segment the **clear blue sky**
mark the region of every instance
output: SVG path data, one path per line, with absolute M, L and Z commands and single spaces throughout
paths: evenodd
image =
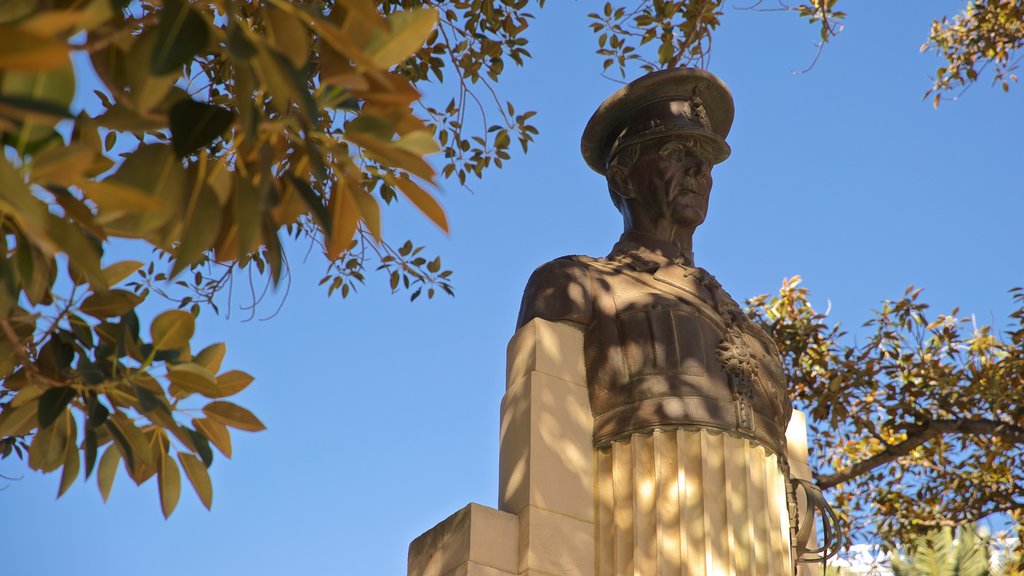
M 452 234 L 446 238 L 408 208 L 388 209 L 385 234 L 397 243 L 409 236 L 428 243 L 455 272 L 457 297 L 409 303 L 406 295 L 388 296 L 385 278 L 375 278 L 354 297 L 329 299 L 317 284 L 323 269 L 315 255 L 304 265 L 293 255 L 293 284 L 280 314 L 271 320 L 243 322 L 247 315 L 236 309 L 230 319 L 203 315 L 199 340 L 230 344 L 225 366 L 246 369 L 258 379 L 239 399 L 261 417 L 269 429 L 260 434 L 235 433 L 234 461 L 218 457 L 213 467 L 214 509 L 208 513 L 187 489 L 170 521 L 160 515 L 155 481 L 138 489 L 120 472 L 109 504 L 103 504 L 93 479 L 55 501 L 59 478 L 31 473 L 15 460 L 0 462 L 0 474 L 25 476 L 0 493 L 0 515 L 5 543 L 0 575 L 99 575 L 403 575 L 408 542 L 470 501 L 495 506 L 497 488 L 498 410 L 504 387 L 504 349 L 514 327 L 522 288 L 534 267 L 561 254 L 606 254 L 622 226 L 599 177 L 588 170 L 579 155 L 579 136 L 593 109 L 618 86 L 602 78 L 586 16 L 599 2 L 552 0 L 528 32 L 534 57 L 524 69 L 508 69 L 501 89 L 521 109 L 535 109 L 541 133 L 531 151 L 467 190 L 444 184 Z M 794 75 L 813 59 L 816 29 L 790 14 L 744 12 L 728 7 L 716 39 L 710 68 L 731 87 L 737 106 L 730 159 L 716 169 L 710 218 L 695 240 L 697 262 L 715 274 L 738 300 L 777 289 L 782 277 L 801 273 L 822 309 L 830 300 L 834 316 L 855 332 L 871 310 L 915 283 L 939 312 L 955 307 L 1001 326 L 1011 308 L 1007 289 L 1024 283 L 1022 264 L 1024 85 L 1004 94 L 981 84 L 936 111 L 921 98 L 938 63 L 918 51 L 932 19 L 963 7 L 955 0 L 915 0 L 871 6 L 851 2 L 846 27 L 808 74 Z

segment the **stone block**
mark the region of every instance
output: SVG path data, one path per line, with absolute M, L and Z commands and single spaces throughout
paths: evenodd
M 471 561 L 462 564 L 445 576 L 517 576 L 516 572 L 510 572 L 498 569 Z
M 473 563 L 516 575 L 519 561 L 518 538 L 519 520 L 516 516 L 477 504 L 471 503 L 435 526 L 410 543 L 408 559 L 408 576 L 446 576 L 467 563 Z M 491 576 L 486 572 L 467 572 L 468 575 Z
M 519 573 L 541 573 L 554 576 L 594 576 L 594 527 L 592 523 L 531 506 L 525 509 L 519 515 L 520 521 L 519 542 L 520 556 Z
M 586 389 L 545 373 L 534 371 L 525 375 L 507 391 L 501 407 L 499 478 L 499 509 L 516 514 L 528 506 L 534 506 L 592 522 L 594 513 L 593 479 L 592 419 Z
M 583 350 L 583 336 L 580 330 L 568 324 L 551 322 L 538 318 L 531 321 L 517 331 L 507 346 L 506 385 L 509 389 L 529 372 L 536 371 L 556 377 L 579 386 L 586 386 Z

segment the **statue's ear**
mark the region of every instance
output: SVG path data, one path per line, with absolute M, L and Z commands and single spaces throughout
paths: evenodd
M 611 189 L 620 196 L 624 198 L 634 198 L 634 190 L 627 169 L 618 164 L 611 164 L 606 171 L 606 175 L 608 183 Z

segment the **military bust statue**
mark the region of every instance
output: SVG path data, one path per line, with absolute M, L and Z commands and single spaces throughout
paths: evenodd
M 593 441 L 598 453 L 597 491 L 608 501 L 598 504 L 598 531 L 610 532 L 606 544 L 631 559 L 598 555 L 598 574 L 618 574 L 635 561 L 637 574 L 670 573 L 660 566 L 691 562 L 681 573 L 724 574 L 746 565 L 742 573 L 770 574 L 792 572 L 790 517 L 792 498 L 786 467 L 786 430 L 791 408 L 777 348 L 765 332 L 749 320 L 712 275 L 693 264 L 692 235 L 705 220 L 712 186 L 712 167 L 728 158 L 731 149 L 725 140 L 733 119 L 733 98 L 724 83 L 711 73 L 694 68 L 653 72 L 623 87 L 602 104 L 586 126 L 581 147 L 588 166 L 606 176 L 612 201 L 623 217 L 624 232 L 607 257 L 567 256 L 541 265 L 528 281 L 518 321 L 520 327 L 535 318 L 572 324 L 582 330 L 589 397 L 594 420 Z M 734 460 L 728 442 L 741 451 L 758 452 L 759 465 L 743 459 L 739 467 L 759 466 L 760 487 L 743 486 L 744 526 L 737 526 L 729 502 L 705 503 L 688 522 L 683 486 L 676 488 L 675 507 L 657 504 L 646 519 L 638 500 L 645 487 L 697 477 L 697 489 L 732 500 L 741 496 L 726 493 Z M 675 522 L 679 543 L 676 550 L 658 550 L 653 561 L 658 571 L 641 570 L 641 524 L 660 527 Z M 749 499 L 775 499 L 776 518 L 767 524 L 751 512 Z M 679 469 L 642 471 L 645 449 L 651 458 L 664 451 Z M 772 557 L 760 568 L 753 549 L 739 553 L 729 545 L 752 538 L 765 540 L 751 545 Z M 602 475 L 601 454 L 608 455 L 607 474 Z M 634 542 L 632 553 L 621 541 Z

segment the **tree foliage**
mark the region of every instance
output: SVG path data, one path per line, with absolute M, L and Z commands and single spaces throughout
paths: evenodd
M 240 370 L 221 371 L 224 345 L 192 351 L 195 316 L 205 309 L 218 310 L 218 300 L 239 272 L 263 278 L 273 287 L 288 279 L 288 247 L 303 239 L 320 248 L 326 260 L 325 288 L 346 297 L 372 267 L 382 271 L 392 290 L 409 289 L 413 298 L 451 292 L 450 272 L 411 241 L 392 246 L 383 237 L 382 204 L 407 201 L 445 231 L 447 219 L 433 192 L 438 177 L 425 156 L 442 151 L 441 172 L 463 181 L 509 159 L 513 138 L 525 149 L 536 130 L 506 101 L 484 102 L 470 90 L 498 80 L 506 58 L 521 64 L 528 55 L 522 34 L 530 21 L 523 2 L 430 2 L 349 0 L 296 2 L 57 0 L 6 3 L 0 17 L 0 133 L 5 153 L 0 160 L 0 240 L 5 258 L 0 264 L 0 456 L 26 456 L 31 469 L 62 472 L 60 494 L 84 471 L 86 478 L 95 471 L 105 499 L 119 463 L 137 484 L 156 476 L 164 515 L 169 515 L 177 502 L 183 470 L 205 506 L 212 505 L 212 489 L 207 472 L 215 449 L 231 457 L 229 428 L 256 431 L 264 426 L 247 410 L 224 399 L 242 390 L 253 379 Z M 108 262 L 103 256 L 117 239 L 141 239 L 155 250 L 153 262 Z M 455 99 L 437 109 L 422 101 L 416 83 L 442 79 L 446 70 L 455 75 Z M 158 314 L 147 331 L 135 310 L 153 295 L 171 300 L 175 308 Z M 75 86 L 95 87 L 91 113 L 72 109 Z
M 766 327 L 778 343 L 796 403 L 809 414 L 812 459 L 816 482 L 828 492 L 847 528 L 861 537 L 877 529 L 886 539 L 911 543 L 916 536 L 937 527 L 968 525 L 994 514 L 1007 513 L 1019 524 L 1024 512 L 1024 385 L 1024 289 L 1010 291 L 1016 306 L 1005 335 L 953 310 L 947 314 L 930 315 L 928 305 L 920 300 L 921 289 L 909 288 L 899 300 L 885 302 L 858 334 L 859 341 L 850 342 L 844 330 L 812 307 L 807 290 L 797 277 L 785 281 L 777 297 L 760 296 L 748 302 L 750 315 Z
M 323 254 L 325 292 L 348 297 L 376 268 L 392 291 L 408 290 L 411 298 L 452 292 L 451 271 L 414 241 L 388 242 L 383 221 L 387 204 L 407 201 L 445 231 L 447 218 L 434 193 L 439 174 L 464 184 L 511 159 L 514 141 L 525 152 L 537 131 L 528 112 L 501 98 L 497 85 L 508 61 L 521 66 L 530 55 L 525 31 L 543 0 L 207 0 L 7 0 L 0 11 L 0 242 L 0 456 L 23 455 L 34 470 L 62 471 L 61 494 L 84 469 L 86 478 L 95 471 L 105 499 L 119 463 L 137 484 L 156 476 L 164 514 L 171 514 L 178 497 L 181 469 L 207 508 L 213 500 L 207 471 L 215 449 L 231 456 L 229 428 L 254 431 L 263 425 L 245 409 L 224 399 L 242 390 L 252 379 L 240 370 L 222 370 L 223 344 L 193 352 L 194 318 L 206 309 L 216 313 L 236 280 L 266 282 L 252 293 L 250 308 L 289 278 L 289 250 L 304 241 Z M 708 64 L 713 38 L 725 10 L 720 0 L 607 1 L 590 16 L 606 71 Z M 973 82 L 988 64 L 1007 90 L 1021 41 L 1021 1 L 972 2 L 961 16 L 935 23 L 927 45 L 951 63 L 940 70 L 933 90 L 946 91 Z M 822 46 L 839 33 L 844 15 L 833 0 L 808 0 L 805 4 L 779 6 L 817 26 Z M 120 240 L 140 240 L 154 251 L 150 261 L 111 261 L 111 249 Z M 930 436 L 938 424 L 913 421 L 902 433 Z M 145 327 L 154 300 L 172 304 Z M 999 481 L 987 477 L 960 481 L 994 488 Z M 853 455 L 832 465 L 836 475 L 855 463 Z M 425 83 L 439 86 L 428 99 L 420 96 Z M 73 99 L 86 86 L 94 93 Z
M 990 550 L 985 539 L 980 536 L 976 528 L 972 526 L 965 526 L 955 531 L 950 527 L 934 529 L 919 537 L 903 550 L 898 550 L 889 556 L 893 576 L 988 576 L 993 573 L 990 569 Z

